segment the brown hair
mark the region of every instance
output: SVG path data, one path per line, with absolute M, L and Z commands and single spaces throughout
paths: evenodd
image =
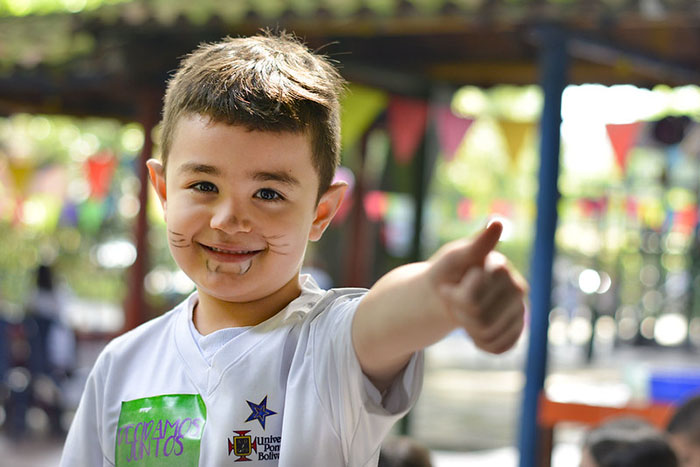
M 680 434 L 686 436 L 695 444 L 700 444 L 700 394 L 696 394 L 687 399 L 675 409 L 668 423 L 666 430 L 669 434 L 674 435 Z
M 311 139 L 312 163 L 319 175 L 319 197 L 328 189 L 339 161 L 340 145 L 340 108 L 339 99 L 344 87 L 344 81 L 338 72 L 325 57 L 313 53 L 295 37 L 285 32 L 274 34 L 267 32 L 261 35 L 243 38 L 226 38 L 216 43 L 202 44 L 182 61 L 176 73 L 169 82 L 164 100 L 162 127 L 162 159 L 165 166 L 173 142 L 176 125 L 182 116 L 196 114 L 207 116 L 216 122 L 244 126 L 250 130 L 279 132 L 308 133 Z

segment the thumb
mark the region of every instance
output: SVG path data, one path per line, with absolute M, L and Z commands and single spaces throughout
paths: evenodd
M 493 221 L 472 240 L 459 240 L 447 246 L 444 251 L 436 259 L 435 266 L 441 275 L 447 279 L 458 280 L 467 268 L 476 266 L 484 268 L 486 256 L 494 249 L 498 242 L 503 229 L 502 224 L 497 221 Z
M 466 249 L 465 256 L 471 264 L 477 262 L 483 267 L 485 260 L 486 257 L 497 245 L 503 230 L 503 224 L 499 221 L 493 221 L 488 224 L 486 228 L 481 231 Z

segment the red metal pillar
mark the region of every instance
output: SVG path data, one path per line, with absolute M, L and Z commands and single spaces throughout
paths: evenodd
M 355 173 L 355 184 L 353 194 L 353 206 L 350 214 L 351 228 L 350 236 L 347 240 L 348 248 L 346 255 L 346 275 L 343 286 L 366 287 L 371 286 L 369 269 L 370 253 L 370 243 L 367 228 L 367 220 L 365 216 L 363 202 L 367 187 L 365 172 L 365 163 L 367 147 L 367 137 L 370 130 L 366 130 L 359 144 L 358 157 L 358 168 Z

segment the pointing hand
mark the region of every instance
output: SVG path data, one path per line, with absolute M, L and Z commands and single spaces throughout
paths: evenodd
M 473 240 L 463 239 L 449 243 L 443 247 L 429 260 L 431 281 L 445 307 L 445 311 L 456 326 L 463 327 L 470 335 L 476 345 L 483 350 L 494 353 L 501 353 L 511 348 L 517 341 L 523 328 L 525 307 L 524 298 L 527 286 L 523 278 L 509 266 L 504 256 L 494 250 L 502 232 L 502 224 L 493 221 L 489 226 L 477 235 Z

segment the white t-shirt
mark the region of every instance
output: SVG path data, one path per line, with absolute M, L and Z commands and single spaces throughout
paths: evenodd
M 207 362 L 190 329 L 192 310 L 198 299 L 196 293 L 169 312 L 113 340 L 100 355 L 90 375 L 77 412 L 66 441 L 60 466 L 66 467 L 187 465 L 221 466 L 250 461 L 247 465 L 298 467 L 376 466 L 381 443 L 395 422 L 416 402 L 422 382 L 422 353 L 415 354 L 406 368 L 383 397 L 362 373 L 351 341 L 351 322 L 365 289 L 335 289 L 323 292 L 309 276 L 302 276 L 302 294 L 272 318 L 239 334 L 221 346 Z

